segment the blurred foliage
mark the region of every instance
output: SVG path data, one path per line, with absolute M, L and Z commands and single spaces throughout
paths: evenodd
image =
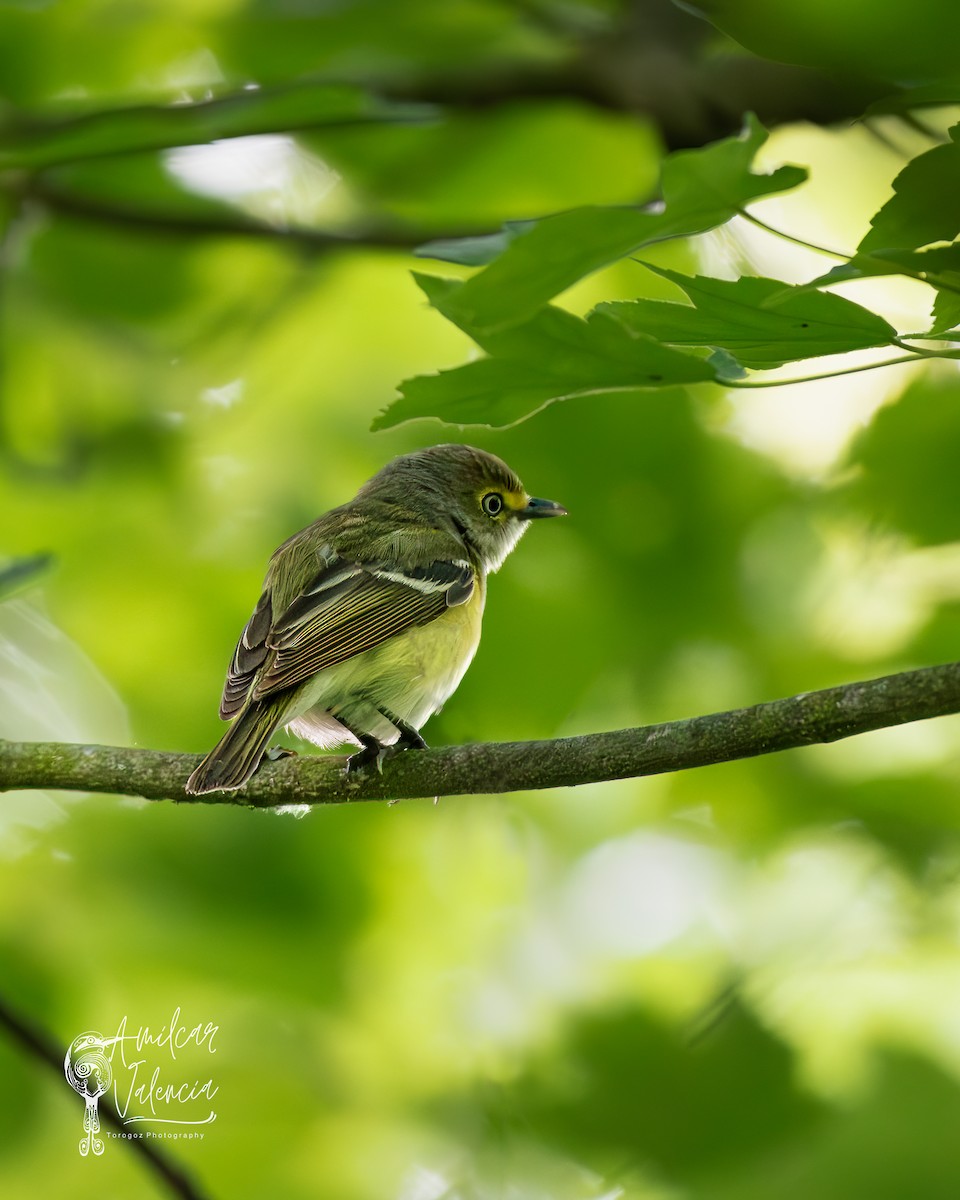
M 895 0 L 786 0 L 774 11 L 759 0 L 697 0 L 695 8 L 757 54 L 780 61 L 820 66 L 850 74 L 882 78 L 892 83 L 924 85 L 958 82 L 958 64 L 950 38 L 942 35 L 950 27 L 952 8 L 948 0 L 922 0 L 908 9 Z
M 707 73 L 736 47 L 708 25 L 653 3 L 351 0 L 336 4 L 75 2 L 0 6 L 0 737 L 125 742 L 201 752 L 215 741 L 221 678 L 273 548 L 401 451 L 458 438 L 501 453 L 534 491 L 564 502 L 570 520 L 533 531 L 491 584 L 482 649 L 457 694 L 425 731 L 431 743 L 547 737 L 689 716 L 956 656 L 960 627 L 956 372 L 943 362 L 752 393 L 709 381 L 829 352 L 861 365 L 905 333 L 950 331 L 957 319 L 954 110 L 923 109 L 919 128 L 896 113 L 957 99 L 943 27 L 889 5 L 778 6 L 712 4 L 710 18 L 754 52 L 892 80 L 868 125 L 819 131 L 746 119 L 664 156 L 664 127 L 620 91 L 584 86 L 585 63 L 614 85 L 642 17 L 662 30 L 645 62 L 661 82 L 685 65 Z M 183 1055 L 176 1069 L 215 1080 L 217 1118 L 200 1140 L 165 1143 L 212 1196 L 421 1200 L 952 1196 L 957 1175 L 960 846 L 956 718 L 891 729 L 828 747 L 665 777 L 541 794 L 330 808 L 307 816 L 25 792 L 0 798 L 0 996 L 67 1043 L 84 1030 L 215 1022 L 216 1056 Z M 79 1097 L 0 1030 L 0 1192 L 161 1197 L 169 1192 L 121 1142 L 82 1161 Z M 422 420 L 453 376 L 485 387 L 448 415 L 481 423 L 469 430 Z M 839 266 L 736 215 L 755 201 L 766 224 L 849 253 Z M 426 242 L 451 279 L 426 277 L 413 250 Z M 741 73 L 773 66 L 739 50 Z
M 950 341 L 958 291 L 957 248 L 952 239 L 960 233 L 960 223 L 950 205 L 960 167 L 959 126 L 949 130 L 952 140 L 912 159 L 894 182 L 895 194 L 872 219 L 869 232 L 841 266 L 795 290 L 778 280 L 745 276 L 735 279 L 691 278 L 663 268 L 651 267 L 686 293 L 690 306 L 648 299 L 599 305 L 577 329 L 568 317 L 562 340 L 590 344 L 594 361 L 587 366 L 545 352 L 544 321 L 558 319 L 543 303 L 602 266 L 666 239 L 703 232 L 742 214 L 750 201 L 794 187 L 806 178 L 803 169 L 784 165 L 765 175 L 752 171 L 753 159 L 767 135 L 751 116 L 741 136 L 667 157 L 662 170 L 662 203 L 654 209 L 586 207 L 521 225 L 511 224 L 484 244 L 477 237 L 429 243 L 419 253 L 486 268 L 460 286 L 434 277 L 419 279 L 432 305 L 475 339 L 489 356 L 451 372 L 410 380 L 401 386 L 402 398 L 374 424 L 377 429 L 411 417 L 437 416 L 447 421 L 508 426 L 559 400 L 580 399 L 611 388 L 655 388 L 710 379 L 730 387 L 769 386 L 745 378 L 748 368 L 765 371 L 796 361 L 842 355 L 877 346 L 895 346 L 921 357 L 956 358 L 960 350 L 910 346 L 881 315 L 816 287 L 877 275 L 904 274 L 934 288 L 934 323 L 928 333 L 903 333 L 907 339 Z M 675 350 L 679 346 L 713 350 L 709 361 Z M 841 363 L 832 369 L 838 374 L 861 368 Z

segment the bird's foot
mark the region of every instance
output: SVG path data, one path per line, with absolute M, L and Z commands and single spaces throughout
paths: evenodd
M 370 766 L 375 766 L 378 773 L 382 774 L 384 763 L 404 751 L 414 749 L 428 749 L 427 744 L 418 731 L 408 724 L 391 717 L 390 718 L 400 731 L 400 736 L 395 744 L 385 745 L 369 735 L 358 735 L 363 748 L 349 757 L 346 766 L 347 776 L 367 770 Z
M 347 759 L 346 772 L 348 776 L 366 771 L 370 767 L 374 765 L 378 773 L 382 773 L 383 765 L 389 747 L 385 746 L 376 739 L 369 736 L 360 736 L 362 748 Z

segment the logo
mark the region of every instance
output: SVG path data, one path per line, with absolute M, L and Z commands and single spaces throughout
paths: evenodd
M 86 1031 L 72 1040 L 64 1060 L 65 1079 L 84 1101 L 83 1132 L 79 1145 L 80 1156 L 100 1156 L 104 1151 L 99 1108 L 100 1098 L 107 1096 L 123 1126 L 153 1125 L 178 1127 L 160 1131 L 149 1129 L 106 1134 L 111 1137 L 204 1138 L 200 1127 L 217 1120 L 210 1103 L 219 1090 L 212 1077 L 204 1079 L 205 1069 L 196 1077 L 183 1079 L 183 1071 L 188 1063 L 206 1065 L 206 1055 L 216 1053 L 215 1040 L 220 1028 L 211 1022 L 190 1027 L 181 1020 L 181 1010 L 178 1006 L 169 1023 L 155 1032 L 143 1024 L 133 1032 L 126 1016 L 122 1017 L 116 1032 L 108 1036 L 96 1031 Z

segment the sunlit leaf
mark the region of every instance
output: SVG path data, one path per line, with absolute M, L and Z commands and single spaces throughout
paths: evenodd
M 509 241 L 504 251 L 460 290 L 454 306 L 460 318 L 476 328 L 500 328 L 526 319 L 549 300 L 584 276 L 649 244 L 666 239 L 698 233 L 726 222 L 752 200 L 796 186 L 807 177 L 800 167 L 784 166 L 767 175 L 752 171 L 753 158 L 769 136 L 755 118 L 750 118 L 743 133 L 699 149 L 676 152 L 665 160 L 662 173 L 663 203 L 655 208 L 585 207 L 548 217 Z
M 842 297 L 833 294 L 794 288 L 774 279 L 747 277 L 731 280 L 684 276 L 669 269 L 651 267 L 655 272 L 685 290 L 693 305 L 643 299 L 632 301 L 603 303 L 599 308 L 631 330 L 673 345 L 718 347 L 726 350 L 745 366 L 761 369 L 773 368 L 795 360 L 840 353 L 887 344 L 896 333 L 883 318 Z
M 960 323 L 960 275 L 956 281 L 956 290 L 947 291 L 943 290 L 938 291 L 933 305 L 932 322 L 928 333 L 934 335 L 948 332 L 957 328 Z
M 400 387 L 402 397 L 373 422 L 376 430 L 418 417 L 436 417 L 458 424 L 488 424 L 498 428 L 515 423 L 551 402 L 612 391 L 663 387 L 718 379 L 716 369 L 708 361 L 663 346 L 653 339 L 630 330 L 604 313 L 593 313 L 585 320 L 554 306 L 547 306 L 530 320 L 502 331 L 487 332 L 462 319 L 455 301 L 465 284 L 429 276 L 416 276 L 433 306 L 456 321 L 490 356 L 435 375 L 407 379 Z
M 912 159 L 894 180 L 894 195 L 871 219 L 871 228 L 858 247 L 859 252 L 881 251 L 898 248 L 915 249 L 939 241 L 952 242 L 960 233 L 960 215 L 955 197 L 960 193 L 960 144 L 956 141 L 960 126 L 951 131 L 952 140 Z
M 415 249 L 415 256 L 471 266 L 484 266 L 502 254 L 511 242 L 534 226 L 535 221 L 507 222 L 499 233 L 462 238 L 438 239 L 423 244 Z
M 956 242 L 941 246 L 933 246 L 922 249 L 887 249 L 870 253 L 858 253 L 847 262 L 839 265 L 823 275 L 795 289 L 800 292 L 858 279 L 901 274 L 927 282 L 937 290 L 933 306 L 933 321 L 926 333 L 934 335 L 953 329 L 960 320 L 960 243 Z

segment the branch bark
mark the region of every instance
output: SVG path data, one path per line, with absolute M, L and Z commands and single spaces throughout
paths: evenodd
M 744 708 L 657 725 L 544 741 L 468 745 L 405 753 L 386 763 L 383 773 L 344 777 L 342 757 L 303 756 L 267 762 L 242 790 L 187 798 L 182 785 L 199 760 L 196 755 L 139 749 L 54 743 L 0 742 L 0 790 L 57 789 L 270 808 L 293 804 L 323 804 L 545 789 L 673 772 L 833 741 L 881 728 L 960 712 L 960 661 L 843 685 Z

